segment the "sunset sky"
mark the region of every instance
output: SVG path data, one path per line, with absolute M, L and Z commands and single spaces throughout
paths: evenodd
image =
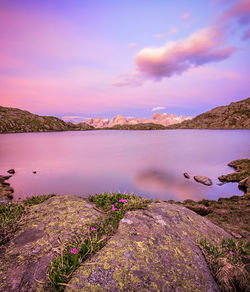
M 21 108 L 41 115 L 53 115 L 67 119 L 95 117 L 112 117 L 119 113 L 125 116 L 150 117 L 154 112 L 193 116 L 217 106 L 250 97 L 250 0 L 180 0 L 176 1 L 168 0 L 35 0 L 0 0 L 0 105 Z

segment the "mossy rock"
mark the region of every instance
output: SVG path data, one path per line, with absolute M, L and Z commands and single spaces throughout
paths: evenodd
M 40 204 L 29 207 L 28 214 L 23 219 L 23 223 L 7 246 L 0 249 L 0 291 L 47 291 L 45 287 L 49 281 L 47 277 L 51 261 L 55 258 L 66 243 L 73 238 L 88 233 L 89 228 L 89 224 L 96 221 L 100 213 L 94 209 L 94 205 L 90 203 L 85 199 L 74 196 L 55 196 Z
M 67 286 L 66 291 L 203 291 L 219 291 L 198 245 L 199 240 L 205 237 L 212 243 L 217 243 L 223 238 L 231 237 L 226 232 L 209 221 L 190 210 L 182 206 L 162 202 L 150 204 L 146 210 L 129 211 L 120 222 L 117 233 L 109 240 L 105 247 L 79 267 L 73 275 L 73 277 Z

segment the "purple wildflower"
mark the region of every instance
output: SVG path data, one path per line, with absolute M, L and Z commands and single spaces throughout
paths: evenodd
M 114 206 L 114 204 L 112 204 L 112 211 L 115 211 L 116 209 Z
M 232 255 L 234 253 L 231 251 L 229 251 L 229 254 Z
M 95 231 L 97 229 L 95 227 L 91 227 L 91 231 Z
M 119 203 L 117 202 L 114 204 L 117 205 Z
M 121 211 L 121 209 L 118 210 Z

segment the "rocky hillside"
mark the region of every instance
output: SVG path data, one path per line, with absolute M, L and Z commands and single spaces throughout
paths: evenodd
M 250 97 L 248 98 L 237 102 L 233 102 L 226 106 L 217 107 L 207 112 L 201 114 L 190 120 L 183 121 L 182 123 L 168 126 L 168 128 L 173 129 L 250 129 Z
M 111 119 L 105 118 L 91 118 L 87 120 L 86 119 L 86 123 L 96 128 L 115 128 L 118 126 L 129 126 L 143 124 L 156 124 L 164 126 L 166 126 L 177 123 L 183 122 L 183 121 L 191 119 L 191 117 L 177 116 L 173 114 L 161 113 L 156 113 L 152 115 L 151 119 L 134 117 L 125 117 L 121 115 L 118 115 Z M 143 127 L 139 126 L 140 130 Z
M 29 132 L 38 132 L 57 131 L 61 131 L 84 130 L 89 130 L 94 128 L 84 123 L 80 123 L 76 125 L 71 123 L 67 123 L 60 119 L 56 117 L 48 116 L 41 116 L 33 114 L 29 112 L 14 108 L 4 107 L 0 107 L 0 133 L 6 133 Z

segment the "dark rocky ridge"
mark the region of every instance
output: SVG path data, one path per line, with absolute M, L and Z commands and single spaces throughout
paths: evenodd
M 201 114 L 190 120 L 183 121 L 182 123 L 171 125 L 166 128 L 171 129 L 250 129 L 250 97 L 248 98 L 237 102 L 233 102 L 226 106 L 217 107 L 211 110 Z
M 67 123 L 60 119 L 56 117 L 50 116 L 41 116 L 33 114 L 27 111 L 25 111 L 15 108 L 4 107 L 0 106 L 0 133 L 7 133 L 30 132 L 39 132 L 62 131 L 67 131 L 86 130 L 90 130 L 95 128 L 84 123 L 75 124 Z

